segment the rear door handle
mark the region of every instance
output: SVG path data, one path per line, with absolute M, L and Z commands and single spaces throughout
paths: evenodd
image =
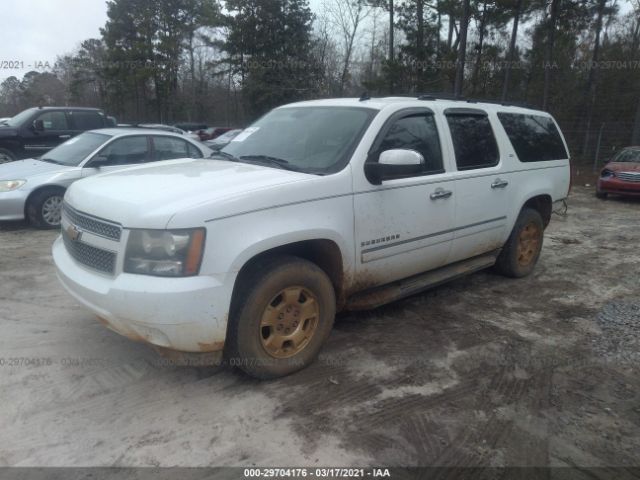
M 491 185 L 491 187 L 492 189 L 503 188 L 507 187 L 509 183 L 508 181 L 502 180 L 499 178 L 498 177 Z
M 60 135 L 59 138 L 62 139 L 67 139 L 71 138 L 71 135 Z
M 453 192 L 451 191 L 445 190 L 441 188 L 437 188 L 434 192 L 430 194 L 431 201 L 432 200 L 434 200 L 448 198 L 452 196 Z

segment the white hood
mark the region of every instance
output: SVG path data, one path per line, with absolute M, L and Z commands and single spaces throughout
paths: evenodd
M 181 212 L 205 206 L 209 218 L 234 214 L 242 210 L 238 198 L 250 196 L 252 192 L 310 179 L 315 176 L 280 169 L 211 159 L 192 160 L 187 159 L 161 162 L 149 165 L 137 166 L 95 176 L 76 182 L 68 189 L 65 199 L 75 209 L 109 220 L 121 223 L 124 227 L 141 228 L 165 228 L 173 216 Z

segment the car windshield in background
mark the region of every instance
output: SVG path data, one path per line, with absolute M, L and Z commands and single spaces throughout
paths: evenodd
M 638 149 L 628 149 L 620 151 L 613 159 L 614 162 L 636 162 L 640 163 L 640 148 Z
M 221 152 L 232 155 L 239 161 L 249 163 L 258 163 L 280 168 L 316 174 L 327 174 L 336 172 L 344 168 L 352 152 L 377 111 L 372 109 L 360 107 L 290 107 L 273 110 L 235 137 Z
M 75 137 L 62 144 L 48 152 L 40 159 L 46 162 L 69 166 L 77 166 L 91 153 L 111 138 L 111 136 L 92 132 L 86 132 Z

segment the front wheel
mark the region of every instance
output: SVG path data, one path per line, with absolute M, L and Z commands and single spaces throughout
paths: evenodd
M 29 201 L 27 208 L 27 215 L 31 224 L 39 228 L 56 228 L 60 226 L 61 221 L 62 207 L 64 191 L 56 188 L 48 188 L 35 194 Z
M 240 276 L 232 307 L 227 342 L 227 359 L 232 366 L 237 366 L 251 376 L 262 379 L 276 378 L 287 375 L 303 368 L 313 362 L 330 332 L 333 324 L 336 306 L 335 294 L 332 283 L 324 271 L 309 261 L 292 256 L 282 255 L 259 260 Z
M 596 190 L 595 196 L 600 199 L 606 199 L 608 195 L 607 192 L 603 192 L 598 190 Z
M 7 163 L 15 160 L 16 158 L 14 154 L 10 151 L 6 149 L 0 148 L 0 164 Z
M 544 225 L 543 220 L 539 212 L 533 209 L 525 208 L 521 212 L 512 231 L 497 260 L 495 268 L 498 272 L 504 275 L 515 278 L 520 278 L 531 274 L 534 269 L 537 262 L 543 245 Z

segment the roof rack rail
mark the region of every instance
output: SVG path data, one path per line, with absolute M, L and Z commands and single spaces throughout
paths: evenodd
M 469 103 L 485 103 L 506 106 L 513 106 L 525 108 L 536 109 L 536 107 L 526 102 L 514 101 L 491 100 L 489 99 L 479 99 L 473 98 L 466 101 Z
M 441 93 L 433 93 L 429 93 L 419 94 L 417 97 L 418 100 L 424 100 L 431 101 L 440 99 L 445 100 L 465 101 L 465 98 L 461 96 L 457 96 L 454 94 L 439 92 Z

